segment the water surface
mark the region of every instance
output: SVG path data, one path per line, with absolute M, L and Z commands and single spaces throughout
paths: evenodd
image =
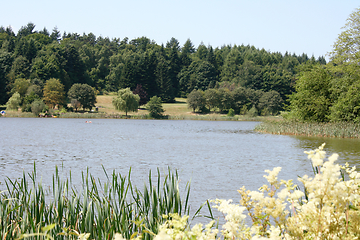
M 271 169 L 278 166 L 282 167 L 279 179 L 295 179 L 299 176 L 312 173 L 311 166 L 304 151 L 313 149 L 326 142 L 326 152 L 331 153 L 336 152 L 340 154 L 339 163 L 348 162 L 352 165 L 359 165 L 360 140 L 354 139 L 314 138 L 263 134 L 252 131 L 258 122 L 222 121 L 151 120 L 101 119 L 91 119 L 92 123 L 86 123 L 86 119 L 6 118 L 2 117 L 0 121 L 1 130 L 0 147 L 0 182 L 6 177 L 13 179 L 20 177 L 24 171 L 31 172 L 35 161 L 38 173 L 46 184 L 50 183 L 55 166 L 59 166 L 61 173 L 65 179 L 71 171 L 75 182 L 80 181 L 81 171 L 88 169 L 92 174 L 100 179 L 105 180 L 102 165 L 109 172 L 115 171 L 125 175 L 132 169 L 131 177 L 133 182 L 141 188 L 147 178 L 150 169 L 154 174 L 159 167 L 163 173 L 168 167 L 178 170 L 183 185 L 191 178 L 191 202 L 194 209 L 202 203 L 208 199 L 222 198 L 238 200 L 239 196 L 236 190 L 245 185 L 248 189 L 255 190 L 265 183 L 263 176 L 265 169 Z

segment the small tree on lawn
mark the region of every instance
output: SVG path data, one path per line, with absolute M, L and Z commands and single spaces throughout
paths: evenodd
M 126 117 L 128 112 L 136 112 L 139 110 L 138 109 L 140 98 L 138 95 L 132 94 L 134 93 L 128 88 L 125 89 L 120 89 L 118 92 L 118 96 L 114 98 L 113 97 L 112 103 L 116 110 L 123 111 L 126 113 Z
M 72 103 L 76 110 L 77 110 L 79 102 L 80 104 L 84 110 L 87 108 L 90 110 L 94 107 L 95 107 L 96 99 L 96 95 L 94 90 L 90 85 L 86 84 L 81 84 L 77 83 L 72 85 L 72 86 L 68 92 L 68 97 L 71 99 Z M 75 100 L 77 101 L 72 101 Z
M 193 109 L 193 112 L 197 111 L 195 110 L 197 109 L 201 110 L 202 109 L 205 107 L 205 100 L 203 92 L 199 90 L 194 90 L 188 95 L 187 100 L 188 108 Z
M 147 108 L 149 112 L 150 117 L 155 118 L 159 118 L 163 117 L 164 110 L 162 106 L 162 102 L 160 97 L 154 96 L 153 96 L 147 104 Z

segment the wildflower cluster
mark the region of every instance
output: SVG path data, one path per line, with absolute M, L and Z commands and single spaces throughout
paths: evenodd
M 267 175 L 263 175 L 269 182 L 257 191 L 249 191 L 243 187 L 239 190 L 240 196 L 240 204 L 233 204 L 231 200 L 214 200 L 215 206 L 225 217 L 226 222 L 219 233 L 216 229 L 211 229 L 213 221 L 203 229 L 201 224 L 194 226 L 191 230 L 187 225 L 187 217 L 180 217 L 176 215 L 171 215 L 171 220 L 166 221 L 160 228 L 159 234 L 154 239 L 269 239 L 358 239 L 360 235 L 360 214 L 358 210 L 360 197 L 360 176 L 355 167 L 351 168 L 347 165 L 341 166 L 335 163 L 339 155 L 334 154 L 325 161 L 326 154 L 324 144 L 314 151 L 306 152 L 316 170 L 314 177 L 304 176 L 298 179 L 305 188 L 301 191 L 299 186 L 295 185 L 292 180 L 278 180 L 277 177 L 282 168 L 275 168 L 271 171 L 266 170 Z M 244 211 L 251 218 L 252 226 L 246 226 Z M 346 173 L 348 177 L 346 181 L 342 173 Z

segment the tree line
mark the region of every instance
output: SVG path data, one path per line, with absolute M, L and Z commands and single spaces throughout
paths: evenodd
M 293 92 L 298 66 L 304 63 L 326 65 L 325 57 L 309 57 L 305 54 L 299 55 L 288 53 L 271 52 L 248 45 L 226 45 L 215 48 L 201 44 L 195 47 L 189 38 L 182 47 L 177 39 L 172 38 L 165 44 L 160 45 L 146 37 L 131 39 L 125 38 L 121 40 L 117 38 L 112 39 L 96 36 L 92 33 L 84 34 L 60 32 L 56 27 L 50 32 L 45 28 L 37 32 L 33 23 L 28 23 L 15 34 L 10 27 L 0 27 L 0 104 L 5 104 L 17 90 L 16 83 L 18 79 L 24 79 L 29 82 L 31 89 L 43 90 L 46 82 L 50 79 L 58 79 L 64 88 L 66 94 L 74 84 L 86 84 L 92 87 L 97 93 L 116 92 L 120 89 L 129 88 L 133 91 L 140 86 L 140 90 L 146 94 L 145 102 L 153 96 L 158 96 L 165 102 L 174 102 L 175 97 L 185 97 L 194 90 L 205 91 L 209 89 L 221 89 L 232 92 L 240 88 L 249 91 L 276 92 L 280 97 L 282 102 L 286 101 L 288 95 Z M 30 95 L 30 91 L 25 91 L 24 96 Z M 255 104 L 248 104 L 245 106 L 250 108 Z
M 330 62 L 325 65 L 315 64 L 302 64 L 295 86 L 295 91 L 290 97 L 290 115 L 287 117 L 305 121 L 328 122 L 330 121 L 335 122 L 343 121 L 352 122 L 360 122 L 360 46 L 360 7 L 351 13 L 341 33 L 336 40 L 333 46 L 333 50 L 329 53 L 330 57 Z

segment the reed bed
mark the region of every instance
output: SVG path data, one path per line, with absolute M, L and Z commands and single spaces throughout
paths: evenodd
M 307 122 L 301 122 L 281 120 L 282 121 L 265 121 L 255 127 L 255 131 L 274 134 L 295 135 L 308 136 L 325 137 L 348 138 L 360 138 L 360 123 L 342 122 L 325 123 Z
M 52 187 L 46 187 L 37 179 L 36 168 L 34 163 L 34 171 L 28 174 L 24 173 L 21 178 L 14 180 L 7 178 L 2 187 L 6 189 L 0 193 L 0 234 L 2 240 L 23 238 L 30 239 L 77 239 L 80 235 L 85 233 L 90 234 L 89 239 L 112 239 L 115 233 L 121 233 L 123 237 L 128 239 L 138 234 L 144 239 L 152 239 L 152 233 L 157 233 L 158 226 L 164 222 L 163 215 L 173 213 L 190 215 L 189 199 L 190 191 L 190 183 L 186 184 L 184 197 L 182 199 L 179 189 L 179 177 L 177 171 L 168 170 L 162 178 L 158 168 L 155 184 L 150 171 L 148 182 L 142 191 L 132 184 L 130 178 L 131 169 L 127 177 L 117 173 L 108 174 L 104 169 L 107 181 L 103 183 L 87 171 L 81 173 L 82 181 L 79 189 L 72 184 L 71 177 L 63 181 L 59 175 L 57 167 L 52 179 Z M 193 217 L 199 216 L 200 207 Z

